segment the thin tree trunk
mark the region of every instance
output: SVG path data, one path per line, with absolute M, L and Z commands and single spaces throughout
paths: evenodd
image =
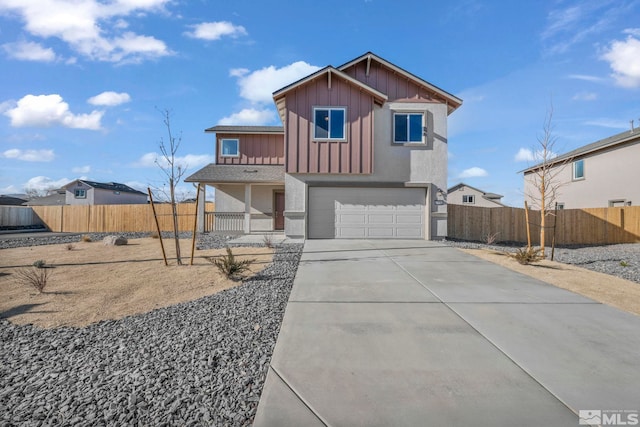
M 178 222 L 177 208 L 175 200 L 175 188 L 173 180 L 171 178 L 170 183 L 170 193 L 172 213 L 173 220 L 174 238 L 176 250 L 177 265 L 182 265 L 180 249 Z

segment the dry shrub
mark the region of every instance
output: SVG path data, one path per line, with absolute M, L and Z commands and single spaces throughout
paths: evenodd
M 75 248 L 75 247 L 72 243 L 68 243 L 66 246 L 66 249 L 70 251 L 74 250 Z
M 160 235 L 157 231 L 154 231 L 150 233 L 150 237 L 154 239 L 159 239 Z
M 24 284 L 30 286 L 34 288 L 40 293 L 42 293 L 48 282 L 50 275 L 51 269 L 44 267 L 40 267 L 29 267 L 18 269 L 15 273 L 16 279 L 19 283 Z
M 89 235 L 85 234 L 81 236 L 81 241 L 83 242 L 87 242 L 87 243 L 92 241 L 91 237 Z
M 533 263 L 541 261 L 545 258 L 543 254 L 541 248 L 526 247 L 518 249 L 515 253 L 510 255 L 513 258 L 518 262 L 523 265 L 527 265 Z
M 274 242 L 273 235 L 271 234 L 265 234 L 263 237 L 263 242 L 267 248 L 273 248 L 274 246 Z
M 219 257 L 208 257 L 207 260 L 213 263 L 218 269 L 218 270 L 228 278 L 234 280 L 238 280 L 240 274 L 248 270 L 249 270 L 249 265 L 255 261 L 255 259 L 237 260 L 228 246 L 226 249 L 227 255 Z

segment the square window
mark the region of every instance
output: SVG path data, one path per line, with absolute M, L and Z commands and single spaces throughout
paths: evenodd
M 84 189 L 75 189 L 74 194 L 75 198 L 86 198 L 86 190 Z
M 576 180 L 584 179 L 584 160 L 578 160 L 574 162 L 573 163 L 573 179 Z
M 314 139 L 329 140 L 345 140 L 346 110 L 345 108 L 330 108 L 318 107 L 313 110 L 314 128 Z
M 463 195 L 463 203 L 470 204 L 474 204 L 475 202 L 475 196 L 473 195 Z
M 220 144 L 221 150 L 221 157 L 239 157 L 239 139 L 222 139 Z
M 394 113 L 394 143 L 423 143 L 423 137 L 425 129 L 424 126 L 422 113 Z

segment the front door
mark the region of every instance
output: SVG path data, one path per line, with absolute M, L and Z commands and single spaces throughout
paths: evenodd
M 284 192 L 275 192 L 274 195 L 274 230 L 284 230 L 284 224 L 285 222 L 284 217 L 285 201 Z

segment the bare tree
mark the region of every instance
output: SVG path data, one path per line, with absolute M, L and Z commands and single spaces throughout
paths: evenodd
M 560 176 L 570 159 L 565 159 L 559 162 L 554 160 L 557 155 L 555 147 L 558 138 L 553 134 L 553 127 L 552 123 L 553 113 L 553 107 L 552 104 L 547 112 L 543 126 L 542 134 L 538 136 L 536 148 L 534 151 L 534 157 L 540 162 L 533 170 L 530 179 L 532 185 L 526 195 L 532 202 L 532 207 L 540 209 L 540 243 L 541 255 L 544 255 L 546 242 L 545 239 L 545 230 L 548 216 L 552 216 L 554 211 L 553 206 L 557 199 L 559 188 L 566 183 L 560 180 Z
M 157 109 L 163 115 L 163 122 L 166 128 L 168 136 L 168 140 L 160 139 L 159 148 L 162 155 L 162 160 L 156 159 L 156 163 L 166 176 L 169 189 L 169 199 L 171 206 L 175 246 L 176 250 L 177 264 L 182 265 L 179 240 L 178 235 L 179 231 L 178 224 L 178 217 L 176 199 L 176 187 L 182 177 L 186 171 L 186 166 L 181 164 L 176 161 L 176 154 L 180 146 L 182 138 L 181 135 L 177 137 L 173 135 L 170 121 L 171 117 L 171 111 L 167 109 L 161 110 Z

